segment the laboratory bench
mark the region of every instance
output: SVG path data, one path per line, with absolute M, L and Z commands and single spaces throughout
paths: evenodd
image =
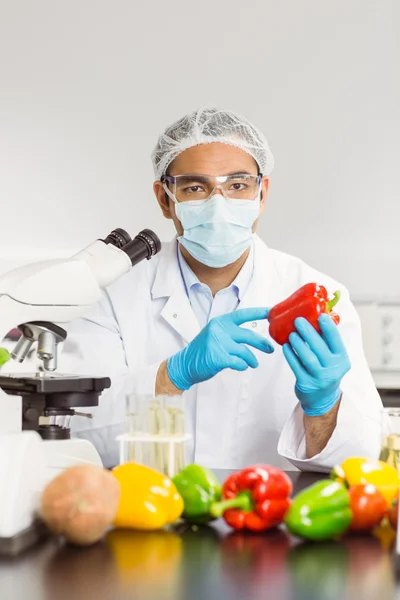
M 155 532 L 111 531 L 102 542 L 88 548 L 74 548 L 55 538 L 45 541 L 15 558 L 0 557 L 0 600 L 238 600 L 335 600 L 339 599 L 376 600 L 390 600 L 400 597 L 400 585 L 397 581 L 395 563 L 389 541 L 384 542 L 370 535 L 347 535 L 340 542 L 318 543 L 304 543 L 289 536 L 284 529 L 278 529 L 262 534 L 254 535 L 232 532 L 221 519 L 209 526 L 193 527 L 183 524 L 171 530 Z M 320 479 L 320 474 L 289 472 L 296 492 Z M 221 482 L 230 472 L 216 471 Z

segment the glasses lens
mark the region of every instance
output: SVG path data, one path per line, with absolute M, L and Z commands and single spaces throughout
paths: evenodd
M 228 177 L 226 182 L 221 186 L 225 192 L 226 196 L 232 199 L 244 199 L 253 200 L 258 196 L 259 188 L 258 177 L 251 175 L 240 175 Z
M 175 177 L 175 183 L 172 187 L 176 198 L 179 202 L 206 200 L 210 195 L 215 185 L 212 183 L 211 178 L 205 176 L 199 175 L 194 176 L 190 175 L 184 175 Z
M 249 200 L 253 200 L 258 196 L 260 185 L 258 176 L 254 175 L 243 175 L 245 174 L 223 177 L 210 177 L 202 175 L 180 175 L 175 177 L 175 183 L 171 185 L 171 190 L 178 202 L 196 201 L 209 199 L 216 187 L 220 188 L 226 197 L 233 199 Z

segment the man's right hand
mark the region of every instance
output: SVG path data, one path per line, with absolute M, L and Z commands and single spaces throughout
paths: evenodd
M 255 369 L 258 365 L 258 360 L 247 346 L 251 346 L 266 353 L 272 353 L 274 349 L 267 339 L 251 330 L 239 326 L 246 322 L 266 319 L 269 311 L 265 308 L 241 309 L 211 320 L 208 324 L 187 347 L 168 359 L 166 367 L 169 379 L 178 390 L 188 390 L 192 385 L 210 379 L 225 368 L 243 371 L 250 367 Z

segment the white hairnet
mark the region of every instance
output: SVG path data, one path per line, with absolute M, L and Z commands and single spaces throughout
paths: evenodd
M 262 174 L 269 175 L 274 165 L 274 159 L 267 142 L 262 133 L 258 130 L 247 120 L 231 112 L 222 110 L 212 107 L 206 107 L 190 113 L 167 128 L 160 136 L 152 155 L 152 159 L 156 180 L 165 174 L 168 167 L 177 156 L 185 150 L 197 145 L 218 142 L 234 146 L 241 149 L 251 155 L 257 163 Z

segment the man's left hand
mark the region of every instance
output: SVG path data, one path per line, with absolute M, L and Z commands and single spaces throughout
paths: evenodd
M 342 378 L 350 370 L 351 364 L 340 334 L 336 325 L 328 314 L 322 314 L 319 319 L 319 324 L 321 331 L 321 336 L 305 318 L 296 318 L 295 325 L 297 332 L 290 335 L 289 342 L 283 346 L 283 352 L 288 363 L 296 377 L 295 393 L 305 414 L 309 416 L 320 416 L 329 412 L 342 396 L 340 386 Z

